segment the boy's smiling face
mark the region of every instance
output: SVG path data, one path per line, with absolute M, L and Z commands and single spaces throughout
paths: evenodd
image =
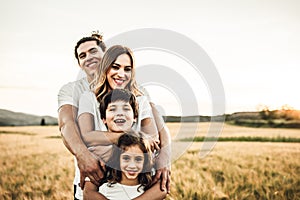
M 126 102 L 119 100 L 118 101 L 112 102 L 108 104 L 106 111 L 106 119 L 103 119 L 104 123 L 106 123 L 107 126 L 109 131 L 114 132 L 122 132 L 130 130 L 132 126 L 136 119 L 134 118 L 134 114 L 131 105 L 130 106 L 129 102 Z

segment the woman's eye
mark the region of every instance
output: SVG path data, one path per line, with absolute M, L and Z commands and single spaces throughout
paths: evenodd
M 112 69 L 117 70 L 119 69 L 119 67 L 115 65 L 114 66 L 113 64 Z
M 127 67 L 123 70 L 127 71 L 125 72 L 129 72 L 133 69 L 131 67 Z

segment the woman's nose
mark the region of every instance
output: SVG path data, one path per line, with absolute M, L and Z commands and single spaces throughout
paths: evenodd
M 118 71 L 118 76 L 120 77 L 124 77 L 124 73 L 125 75 L 124 70 L 125 69 L 120 68 Z

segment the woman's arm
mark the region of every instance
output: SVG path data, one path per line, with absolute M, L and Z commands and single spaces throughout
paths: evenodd
M 159 150 L 159 146 L 160 140 L 159 142 L 159 137 L 157 129 L 150 104 L 146 96 L 139 96 L 137 99 L 139 106 L 139 111 L 138 120 L 140 120 L 140 130 L 145 133 L 146 133 L 146 136 L 151 146 L 152 151 L 153 150 L 155 149 Z M 138 124 L 137 128 L 139 128 L 139 121 Z
M 88 146 L 86 147 L 96 146 L 100 145 L 101 146 L 105 146 L 117 143 L 118 138 L 124 133 L 115 133 L 104 131 L 95 130 L 94 117 L 91 113 L 82 113 L 78 118 L 78 122 L 84 143 Z
M 154 149 L 158 150 L 160 149 L 159 144 L 160 143 L 157 130 L 155 124 L 154 125 L 154 120 L 151 118 L 146 118 L 141 121 L 141 131 L 145 133 L 147 137 L 147 141 L 148 140 L 151 147 L 152 152 Z
M 98 187 L 92 183 L 88 181 L 85 184 L 84 190 L 83 193 L 83 198 L 86 200 L 107 200 L 107 198 L 100 193 L 98 191 Z

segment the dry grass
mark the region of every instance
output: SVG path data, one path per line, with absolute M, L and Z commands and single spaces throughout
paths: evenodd
M 300 147 L 299 143 L 268 143 L 246 142 L 219 142 L 210 154 L 203 159 L 198 156 L 201 143 L 194 143 L 180 158 L 173 161 L 172 166 L 172 186 L 171 194 L 167 199 L 299 199 L 300 195 Z M 60 135 L 56 126 L 49 127 L 0 127 L 0 199 L 72 199 L 73 161 L 72 155 L 67 151 L 62 142 L 58 137 Z M 274 136 L 299 137 L 299 130 L 283 129 L 261 129 L 237 127 L 225 125 L 221 136 L 249 136 L 256 135 L 273 137 Z M 205 136 L 210 123 L 202 123 L 197 125 L 196 136 Z M 189 124 L 183 128 L 185 134 L 180 133 L 180 138 L 193 133 L 195 125 Z M 179 134 L 180 124 L 167 124 L 174 137 Z

